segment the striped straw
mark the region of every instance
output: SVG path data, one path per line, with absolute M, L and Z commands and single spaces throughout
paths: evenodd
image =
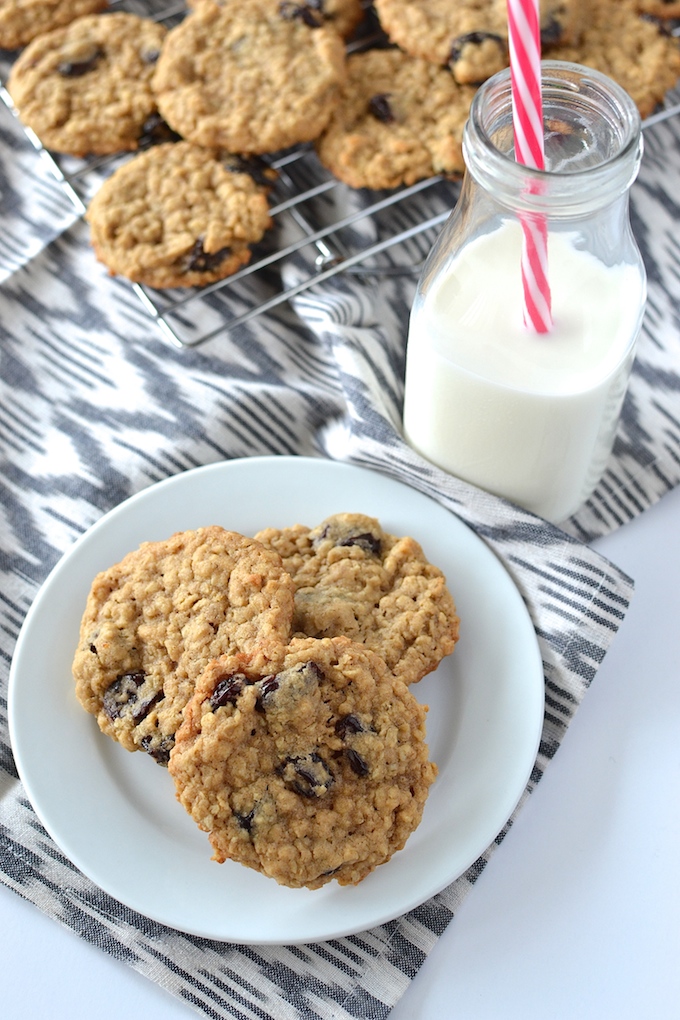
M 538 0 L 507 0 L 508 26 L 514 133 L 516 161 L 530 168 L 545 170 L 543 120 L 541 86 L 541 53 L 539 7 Z M 523 243 L 521 263 L 525 325 L 539 333 L 548 333 L 552 326 L 551 299 L 547 261 L 547 225 L 545 217 L 531 213 L 520 216 L 523 233 Z

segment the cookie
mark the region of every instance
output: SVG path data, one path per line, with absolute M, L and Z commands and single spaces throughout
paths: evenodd
M 329 517 L 313 529 L 300 525 L 282 529 L 264 529 L 255 537 L 267 547 L 278 552 L 296 587 L 293 627 L 296 636 L 323 637 L 344 636 L 362 643 L 383 658 L 392 672 L 407 684 L 415 682 L 437 667 L 442 658 L 452 652 L 458 639 L 458 615 L 442 571 L 427 560 L 420 545 L 411 537 L 398 537 L 385 533 L 377 519 L 360 514 L 343 513 Z
M 438 174 L 459 175 L 463 174 L 462 135 L 474 91 L 471 87 L 459 85 L 448 70 L 423 59 L 411 57 L 395 48 L 370 50 L 349 56 L 347 64 L 348 78 L 339 103 L 326 129 L 315 144 L 319 160 L 339 179 L 354 188 L 390 189 Z
M 316 138 L 326 124 L 336 102 L 345 72 L 344 42 L 336 31 L 324 25 L 311 25 L 299 5 L 274 6 L 266 0 L 249 0 L 246 4 L 232 1 L 222 5 L 200 1 L 180 25 L 169 32 L 152 80 L 160 111 L 169 125 L 183 137 L 205 147 L 216 147 L 243 154 L 263 154 Z
M 3 0 L 0 10 L 0 48 L 13 49 L 24 46 L 40 34 L 65 26 L 77 18 L 104 10 L 107 6 L 107 0 Z
M 326 24 L 334 29 L 345 39 L 349 38 L 364 18 L 364 9 L 360 0 L 269 0 L 270 6 L 275 9 L 301 19 L 309 23 L 310 27 Z M 202 0 L 192 0 L 187 4 L 191 8 Z M 217 4 L 222 5 L 231 0 L 212 0 Z
M 642 117 L 648 116 L 663 99 L 667 91 L 676 84 L 680 75 L 680 47 L 677 41 L 659 29 L 658 25 L 641 16 L 638 10 L 638 0 L 590 0 L 588 21 L 578 46 L 550 46 L 544 53 L 546 59 L 570 61 L 595 68 L 619 83 L 635 101 Z
M 383 28 L 391 40 L 407 53 L 450 68 L 456 80 L 463 84 L 479 84 L 508 65 L 507 24 L 507 0 L 428 0 L 375 0 L 375 8 Z M 582 26 L 583 0 L 544 0 L 540 6 L 542 44 L 576 42 Z
M 340 885 L 356 884 L 400 849 L 418 825 L 437 768 L 428 759 L 424 710 L 404 684 L 392 677 L 380 657 L 345 638 L 293 640 L 280 670 L 267 676 L 237 656 L 224 656 L 208 667 L 186 709 L 168 765 L 181 803 L 209 837 L 216 861 L 235 860 L 287 886 L 316 889 L 335 879 Z
M 680 0 L 637 0 L 636 6 L 640 12 L 654 18 L 667 19 L 680 19 Z
M 102 155 L 136 150 L 144 139 L 146 122 L 157 112 L 150 82 L 166 31 L 162 25 L 133 14 L 119 12 L 92 15 L 77 19 L 67 26 L 36 37 L 25 49 L 12 67 L 7 87 L 22 122 L 34 131 L 44 146 L 57 152 L 80 156 L 91 154 Z
M 293 607 L 293 586 L 277 554 L 248 538 L 215 526 L 177 533 L 165 541 L 145 543 L 94 579 L 81 623 L 79 642 L 73 664 L 77 698 L 86 710 L 96 716 L 100 729 L 131 751 L 143 749 L 161 764 L 166 764 L 185 705 L 193 693 L 195 681 L 212 659 L 224 653 L 245 652 L 256 667 L 274 671 L 280 665 L 289 639 Z
M 113 273 L 155 288 L 200 286 L 225 278 L 250 260 L 252 245 L 260 240 L 272 223 L 269 213 L 268 187 L 255 180 L 248 164 L 233 157 L 201 149 L 187 142 L 160 144 L 134 157 L 117 169 L 101 187 L 89 205 L 86 216 L 91 229 L 91 240 L 96 256 Z

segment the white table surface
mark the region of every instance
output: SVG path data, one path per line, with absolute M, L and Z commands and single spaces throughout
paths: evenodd
M 626 618 L 555 759 L 501 847 L 390 1017 L 394 1020 L 670 1020 L 680 1016 L 680 489 L 676 489 L 640 518 L 595 544 L 597 549 L 636 579 L 636 595 Z M 0 884 L 0 1016 L 5 1020 L 117 1020 L 132 1016 L 150 1020 L 186 1020 L 199 1014 L 136 972 L 85 943 Z

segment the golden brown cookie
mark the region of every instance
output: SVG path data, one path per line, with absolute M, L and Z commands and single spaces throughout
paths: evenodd
M 464 169 L 462 150 L 462 133 L 474 92 L 473 88 L 457 84 L 449 70 L 422 59 L 411 57 L 395 48 L 370 50 L 351 55 L 347 61 L 348 76 L 340 101 L 326 129 L 316 143 L 319 159 L 336 177 L 352 187 L 382 189 L 407 184 L 438 174 L 461 175 Z
M 276 151 L 316 137 L 328 121 L 345 75 L 344 43 L 338 33 L 325 25 L 312 25 L 292 7 L 274 7 L 266 0 L 218 3 L 199 2 L 182 23 L 169 32 L 152 81 L 160 111 L 170 126 L 185 138 L 201 146 L 222 148 L 237 153 L 258 154 Z
M 278 672 L 267 675 L 239 656 L 223 657 L 208 667 L 187 707 L 169 762 L 179 800 L 209 837 L 216 861 L 234 860 L 257 870 L 286 886 L 316 889 L 334 879 L 341 885 L 358 883 L 401 848 L 419 823 L 436 767 L 428 760 L 424 710 L 404 684 L 392 677 L 380 657 L 345 638 L 293 641 Z
M 507 30 L 507 0 L 375 0 L 375 7 L 382 26 L 391 40 L 407 53 L 450 68 L 457 82 L 467 84 L 479 84 L 508 64 Z M 551 43 L 577 41 L 583 21 L 583 0 L 543 0 L 540 5 L 541 37 L 544 46 Z
M 574 62 L 596 69 L 612 78 L 628 92 L 636 103 L 642 117 L 649 115 L 680 78 L 680 48 L 678 41 L 659 30 L 659 26 L 641 16 L 637 8 L 637 0 L 591 0 L 588 17 L 580 42 L 574 46 L 558 46 L 546 48 L 544 58 Z
M 166 31 L 162 25 L 130 13 L 116 12 L 81 17 L 66 26 L 38 36 L 26 47 L 12 67 L 7 86 L 22 122 L 33 130 L 44 146 L 55 151 L 80 156 L 136 150 L 144 141 L 147 121 L 157 112 L 150 82 Z
M 272 8 L 281 10 L 289 15 L 294 16 L 308 22 L 311 28 L 316 25 L 325 24 L 334 29 L 344 38 L 349 38 L 364 18 L 364 9 L 360 0 L 266 0 Z M 234 0 L 211 0 L 221 6 Z M 192 8 L 203 0 L 190 0 L 188 7 Z M 237 0 L 242 3 L 249 0 Z
M 200 286 L 225 278 L 251 259 L 251 246 L 259 241 L 271 225 L 268 200 L 268 187 L 255 180 L 247 163 L 230 156 L 197 148 L 186 141 L 158 145 L 136 156 L 115 171 L 99 190 L 90 204 L 86 216 L 91 229 L 91 240 L 97 257 L 111 272 L 155 288 Z
M 96 716 L 100 729 L 131 751 L 142 749 L 165 765 L 186 703 L 193 693 L 195 680 L 213 658 L 224 653 L 245 652 L 256 666 L 267 671 L 278 669 L 288 643 L 293 607 L 293 586 L 277 554 L 254 541 L 215 525 L 175 534 L 166 541 L 145 543 L 94 579 L 81 624 L 80 637 L 73 665 L 77 697 L 85 709 Z
M 7 49 L 23 47 L 38 35 L 66 25 L 79 17 L 105 10 L 108 0 L 2 0 L 0 7 L 0 47 Z
M 427 560 L 421 547 L 413 538 L 388 535 L 376 519 L 365 515 L 344 513 L 331 516 L 313 529 L 300 525 L 282 529 L 265 529 L 255 537 L 267 547 L 278 552 L 296 587 L 293 628 L 296 634 L 312 637 L 333 637 L 343 635 L 364 644 L 383 658 L 392 672 L 406 683 L 414 683 L 437 667 L 442 658 L 452 652 L 458 639 L 459 619 L 443 573 Z

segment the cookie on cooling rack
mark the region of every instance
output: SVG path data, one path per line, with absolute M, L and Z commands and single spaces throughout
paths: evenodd
M 428 0 L 375 0 L 375 8 L 383 28 L 391 40 L 410 55 L 429 60 L 438 65 L 449 67 L 457 81 L 464 84 L 478 84 L 508 65 L 507 28 L 507 0 Z M 540 6 L 542 44 L 575 41 L 581 30 L 583 0 L 544 0 Z
M 342 513 L 330 517 L 314 528 L 298 525 L 282 529 L 267 528 L 256 535 L 256 539 L 279 554 L 296 587 L 293 629 L 297 636 L 332 637 L 343 635 L 361 643 L 381 656 L 393 673 L 407 684 L 415 682 L 436 668 L 442 658 L 452 652 L 458 639 L 459 622 L 454 602 L 442 571 L 427 560 L 421 547 L 412 537 L 396 537 L 385 532 L 377 519 L 362 514 Z
M 198 3 L 182 23 L 168 33 L 152 82 L 160 111 L 169 125 L 183 137 L 205 147 L 216 147 L 243 154 L 264 154 L 315 138 L 326 124 L 339 95 L 339 88 L 344 78 L 345 46 L 338 32 L 324 25 L 310 24 L 301 5 L 273 5 L 266 0 L 250 0 L 246 3 L 229 2 L 221 5 L 208 1 Z
M 224 653 L 244 652 L 256 667 L 270 673 L 280 667 L 289 638 L 293 607 L 293 586 L 277 554 L 248 538 L 215 526 L 177 533 L 165 541 L 145 543 L 94 579 L 81 623 L 79 642 L 72 665 L 78 699 L 85 709 L 96 716 L 100 729 L 131 751 L 144 750 L 161 764 L 166 764 L 185 705 L 193 693 L 195 681 L 211 660 Z
M 156 105 L 150 82 L 166 31 L 162 25 L 130 13 L 118 12 L 91 15 L 77 19 L 67 26 L 36 37 L 25 49 L 12 67 L 7 87 L 22 122 L 33 130 L 45 147 L 57 152 L 79 156 L 109 154 L 137 149 L 145 135 L 145 125 L 156 112 Z
M 344 38 L 349 38 L 364 18 L 365 14 L 361 0 L 268 0 L 271 7 L 282 11 L 290 16 L 301 19 L 313 27 L 323 24 L 335 29 Z M 245 0 L 212 0 L 216 4 L 223 6 L 231 2 L 243 3 Z M 188 7 L 192 8 L 203 0 L 189 0 Z
M 77 18 L 104 10 L 107 6 L 107 0 L 3 0 L 0 10 L 0 48 L 13 49 L 25 46 L 40 34 L 65 26 Z
M 551 46 L 543 53 L 546 59 L 570 61 L 595 68 L 619 83 L 635 101 L 642 117 L 649 116 L 668 91 L 675 86 L 680 76 L 680 48 L 678 41 L 661 31 L 657 25 L 640 15 L 638 8 L 639 0 L 591 0 L 588 18 L 579 44 L 571 46 Z
M 348 79 L 328 126 L 316 143 L 318 158 L 338 179 L 355 188 L 389 189 L 437 174 L 461 175 L 464 169 L 462 150 L 462 133 L 474 92 L 471 87 L 458 85 L 449 70 L 422 59 L 411 57 L 395 48 L 370 50 L 351 55 L 347 61 Z
M 253 668 L 240 657 L 223 657 L 207 667 L 186 710 L 169 763 L 179 800 L 209 837 L 216 861 L 234 860 L 259 871 L 285 886 L 316 889 L 334 879 L 341 885 L 356 884 L 400 849 L 419 823 L 436 768 L 428 759 L 424 710 L 405 685 L 392 677 L 381 658 L 345 638 L 292 641 L 281 668 L 271 675 Z
M 111 272 L 154 288 L 174 288 L 203 286 L 231 275 L 251 259 L 251 246 L 259 241 L 271 225 L 268 198 L 268 186 L 255 179 L 247 161 L 196 147 L 187 141 L 157 145 L 131 158 L 108 178 L 91 201 L 86 216 L 91 229 L 91 242 L 97 257 Z
M 637 0 L 637 6 L 640 12 L 659 19 L 680 19 L 680 0 Z

